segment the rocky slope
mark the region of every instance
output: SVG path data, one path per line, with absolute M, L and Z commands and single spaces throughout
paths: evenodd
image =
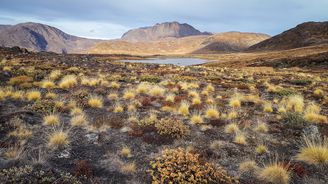
M 27 23 L 23 23 L 11 26 L 4 25 L 0 26 L 0 46 L 10 47 L 17 46 L 24 48 L 26 48 L 31 51 L 48 51 L 60 53 L 65 53 L 80 52 L 90 47 L 97 42 L 101 40 L 87 39 L 78 37 L 67 34 L 56 28 L 47 25 L 36 23 L 29 22 Z
M 152 41 L 164 38 L 172 37 L 177 38 L 196 35 L 210 35 L 210 33 L 204 32 L 202 32 L 196 29 L 190 25 L 185 23 L 181 24 L 177 22 L 167 22 L 158 24 L 155 25 L 150 27 L 146 27 L 129 30 L 129 31 L 123 34 L 122 38 L 123 40 L 135 42 L 140 41 Z
M 300 24 L 295 27 L 273 37 L 250 47 L 248 50 L 250 51 L 263 50 L 280 50 L 296 48 L 321 44 L 328 43 L 328 21 L 324 22 L 307 22 Z

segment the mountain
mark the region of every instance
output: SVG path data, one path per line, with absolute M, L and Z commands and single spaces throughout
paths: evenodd
M 115 40 L 108 41 L 97 44 L 88 51 L 88 53 L 103 54 L 122 54 L 145 55 L 154 55 L 159 54 L 163 55 L 172 54 L 199 54 L 218 53 L 222 53 L 236 51 L 240 51 L 245 49 L 254 44 L 262 41 L 269 38 L 269 35 L 257 33 L 228 32 L 227 32 L 225 33 L 219 33 L 212 35 L 203 35 L 189 36 L 178 38 L 171 37 L 150 41 L 145 41 L 133 42 L 127 41 L 123 39 Z
M 269 38 L 270 38 L 270 36 L 266 34 L 258 33 L 236 32 L 225 32 L 223 33 L 218 33 L 208 37 L 202 43 L 203 47 L 197 50 L 193 51 L 194 54 L 208 54 L 222 52 L 227 52 L 242 51 L 253 45 Z
M 22 23 L 15 25 L 11 26 L 5 25 L 0 26 L 0 46 L 7 47 L 19 46 L 20 47 L 25 48 L 31 51 L 49 51 L 59 53 L 67 53 L 80 52 L 91 47 L 100 40 L 82 38 L 70 35 L 54 27 L 38 23 L 27 22 L 29 23 Z
M 177 22 L 164 22 L 166 23 L 155 24 L 154 26 L 148 27 L 139 28 L 130 30 L 123 34 L 122 38 L 120 39 L 133 42 L 148 41 L 152 41 L 164 38 L 174 37 L 175 38 L 179 38 L 188 36 L 201 35 L 210 35 L 210 33 L 205 32 L 201 32 L 190 25 L 185 23 L 181 24 Z
M 248 50 L 250 51 L 273 50 L 279 50 L 290 49 L 309 46 L 317 45 L 321 44 L 328 43 L 328 21 L 324 22 L 307 22 L 300 24 L 295 27 L 273 37 L 269 39 L 263 41 L 250 47 Z

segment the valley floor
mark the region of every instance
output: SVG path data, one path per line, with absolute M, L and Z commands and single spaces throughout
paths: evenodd
M 250 63 L 251 59 L 240 65 L 233 62 L 225 67 L 220 63 L 209 63 L 205 65 L 183 67 L 168 65 L 125 63 L 116 61 L 123 59 L 142 59 L 142 57 L 117 55 L 61 55 L 45 53 L 36 54 L 7 49 L 0 52 L 0 183 L 203 183 L 239 183 L 246 184 L 279 183 L 328 183 L 327 165 L 328 161 L 328 146 L 323 137 L 328 135 L 328 72 L 322 69 L 296 68 L 283 69 L 273 68 L 266 64 Z M 235 61 L 245 58 L 253 58 L 252 54 L 228 55 L 218 58 L 214 54 L 200 57 L 222 60 L 231 56 Z M 266 63 L 268 57 L 263 57 L 262 63 Z M 308 147 L 313 148 L 309 154 Z

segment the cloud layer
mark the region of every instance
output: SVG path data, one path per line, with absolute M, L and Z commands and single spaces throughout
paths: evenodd
M 58 0 L 54 1 L 42 0 L 1 0 L 0 13 L 0 24 L 12 24 L 29 21 L 45 23 L 59 28 L 68 33 L 86 37 L 99 38 L 118 38 L 126 31 L 131 28 L 140 27 L 154 24 L 159 22 L 176 21 L 189 23 L 202 31 L 220 32 L 227 31 L 237 31 L 260 32 L 267 33 L 273 35 L 305 21 L 328 21 L 328 0 L 322 0 L 311 1 L 305 0 L 217 0 L 114 0 Z

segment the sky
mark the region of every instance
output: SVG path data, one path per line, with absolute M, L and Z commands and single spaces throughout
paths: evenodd
M 15 24 L 25 22 L 35 22 L 42 23 L 57 27 L 67 33 L 78 36 L 90 38 L 111 39 L 120 38 L 122 34 L 130 29 L 135 28 L 153 25 L 157 23 L 175 21 L 182 23 L 187 23 L 193 26 L 200 31 L 219 32 L 232 31 L 253 32 L 266 33 L 270 35 L 276 35 L 303 22 L 310 21 L 328 21 L 328 0 L 218 0 L 1 0 L 0 7 L 0 24 Z

